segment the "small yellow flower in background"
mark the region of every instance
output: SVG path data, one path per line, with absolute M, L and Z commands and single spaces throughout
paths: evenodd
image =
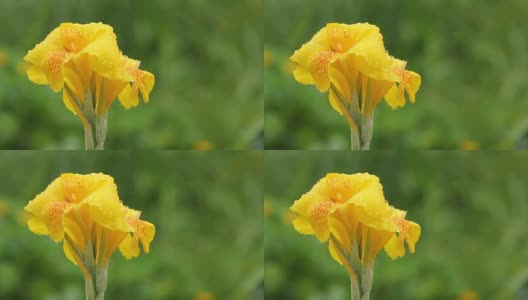
M 107 113 L 111 104 L 117 98 L 127 109 L 139 104 L 139 92 L 145 102 L 149 102 L 149 95 L 154 85 L 155 79 L 153 74 L 139 69 L 140 62 L 129 58 L 122 54 L 118 47 L 117 39 L 111 26 L 100 23 L 79 24 L 71 23 L 62 23 L 47 36 L 44 41 L 36 45 L 34 49 L 30 50 L 23 59 L 31 65 L 27 71 L 27 75 L 31 81 L 37 84 L 49 85 L 54 92 L 62 92 L 64 104 L 70 111 L 79 116 L 85 129 L 85 139 L 86 149 L 103 149 L 106 136 Z
M 123 205 L 119 198 L 116 186 L 112 177 L 101 173 L 84 175 L 65 173 L 55 180 L 41 193 L 28 203 L 24 209 L 29 215 L 27 225 L 32 232 L 42 235 L 48 235 L 57 243 L 62 242 L 65 255 L 70 261 L 79 267 L 85 276 L 87 299 L 101 299 L 106 289 L 107 269 L 110 257 L 117 248 L 128 259 L 139 255 L 139 243 L 141 243 L 144 251 L 148 254 L 150 244 L 155 236 L 155 228 L 153 224 L 139 219 L 141 212 L 129 208 Z
M 405 105 L 406 95 L 412 104 L 415 100 L 415 95 L 421 84 L 421 78 L 419 74 L 405 69 L 406 62 L 390 56 L 385 49 L 382 36 L 377 26 L 366 23 L 360 23 L 351 25 L 345 24 L 330 23 L 314 35 L 312 39 L 295 52 L 289 59 L 297 65 L 293 75 L 297 81 L 303 84 L 315 85 L 319 91 L 324 92 L 328 91 L 330 104 L 338 113 L 345 116 L 352 131 L 352 149 L 369 149 L 372 132 L 374 110 L 377 104 L 384 98 L 389 105 L 394 109 Z
M 199 291 L 197 292 L 196 292 L 193 299 L 196 300 L 213 300 L 215 299 L 214 295 L 210 292 L 206 291 Z
M 285 210 L 282 215 L 281 217 L 281 221 L 285 224 L 289 226 L 291 226 L 297 215 L 293 212 L 289 210 Z
M 265 67 L 268 66 L 270 66 L 273 62 L 273 56 L 270 51 L 266 48 L 264 48 L 264 53 L 263 58 L 264 56 L 264 60 L 263 62 Z
M 360 299 L 358 295 L 369 295 L 372 284 L 373 263 L 377 254 L 383 249 L 393 259 L 403 256 L 405 252 L 405 243 L 410 253 L 414 253 L 416 243 L 420 236 L 421 230 L 420 225 L 405 219 L 406 212 L 395 208 L 389 205 L 384 196 L 383 189 L 378 177 L 367 173 L 360 173 L 351 175 L 330 173 L 316 183 L 313 187 L 291 206 L 290 210 L 296 214 L 293 224 L 296 231 L 302 234 L 315 235 L 320 242 L 328 242 L 331 257 L 345 267 L 351 279 L 354 299 Z
M 288 60 L 284 62 L 281 67 L 282 72 L 286 74 L 293 74 L 296 68 L 296 64 L 292 62 L 289 60 Z
M 213 148 L 213 144 L 206 140 L 201 140 L 197 142 L 193 145 L 193 150 L 212 150 Z
M 270 200 L 265 198 L 264 201 L 264 210 L 263 208 L 264 217 L 266 218 L 270 216 L 272 214 L 273 210 L 272 204 Z
M 472 290 L 468 290 L 464 291 L 459 294 L 457 299 L 460 300 L 476 300 L 480 299 L 479 294 L 476 292 Z
M 7 55 L 4 51 L 0 49 L 0 67 L 4 66 L 7 62 Z
M 8 204 L 5 200 L 1 199 L 0 200 L 0 218 L 1 218 L 7 214 L 9 206 Z
M 479 150 L 480 148 L 480 146 L 478 142 L 473 140 L 465 140 L 459 145 L 459 149 L 462 150 Z
M 27 223 L 30 217 L 30 214 L 25 211 L 21 210 L 23 211 L 18 212 L 16 216 L 16 220 L 18 224 L 24 227 L 28 226 L 27 225 Z
M 22 75 L 26 75 L 27 71 L 31 68 L 31 64 L 28 63 L 24 61 L 21 61 L 17 63 L 16 68 L 17 73 L 18 73 Z

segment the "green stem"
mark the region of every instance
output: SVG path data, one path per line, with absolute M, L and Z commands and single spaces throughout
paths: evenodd
M 361 148 L 361 141 L 360 136 L 358 130 L 358 128 L 351 127 L 350 129 L 351 131 L 351 149 L 354 150 L 360 150 Z
M 350 244 L 349 253 L 335 237 L 332 233 L 329 238 L 335 243 L 340 254 L 346 259 L 347 266 L 353 271 L 350 275 L 351 289 L 351 300 L 369 300 L 373 282 L 373 263 L 366 265 L 361 264 L 359 245 L 355 240 Z
M 91 293 L 91 298 L 86 298 L 89 300 L 104 300 L 104 296 L 107 286 L 107 281 L 108 275 L 107 268 L 107 264 L 100 266 L 96 264 L 94 254 L 94 246 L 90 240 L 86 244 L 84 262 L 87 268 L 91 275 L 90 277 Z M 88 283 L 86 283 L 87 296 L 88 294 Z M 85 276 L 85 281 L 87 281 L 86 278 Z
M 373 263 L 369 266 L 362 266 L 361 271 L 361 300 L 369 300 L 370 294 L 372 288 L 373 278 Z
M 85 148 L 85 150 L 94 150 L 94 140 L 92 126 L 88 126 L 90 127 L 84 127 Z
M 350 127 L 351 133 L 351 150 L 369 150 L 373 134 L 373 113 L 372 113 L 368 115 L 361 115 L 357 123 L 359 127 Z
M 103 266 L 98 266 L 96 269 L 96 294 L 97 292 L 96 300 L 104 300 L 104 295 L 107 287 L 107 283 L 108 273 L 107 268 L 108 264 Z
M 360 131 L 361 131 L 361 139 L 362 141 L 361 150 L 369 150 L 370 146 L 370 143 L 372 139 L 373 131 L 373 113 L 371 114 L 362 116 Z
M 85 292 L 86 300 L 95 300 L 94 294 L 93 283 L 91 277 L 87 276 L 85 276 Z
M 361 298 L 360 289 L 358 284 L 357 277 L 352 277 L 350 278 L 351 284 L 351 300 L 361 300 Z
M 106 139 L 107 127 L 107 115 L 108 117 L 107 110 L 105 113 L 101 114 L 97 114 L 95 117 L 95 137 L 96 145 L 95 149 L 98 150 L 103 150 L 104 148 L 104 144 Z

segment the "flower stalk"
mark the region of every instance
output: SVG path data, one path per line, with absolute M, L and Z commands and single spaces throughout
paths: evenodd
M 358 94 L 353 93 L 347 97 L 341 94 L 337 88 L 331 83 L 331 92 L 335 95 L 336 103 L 348 122 L 351 132 L 351 150 L 369 150 L 373 134 L 373 122 L 374 110 L 361 113 L 361 111 L 365 111 L 369 104 L 358 96 Z

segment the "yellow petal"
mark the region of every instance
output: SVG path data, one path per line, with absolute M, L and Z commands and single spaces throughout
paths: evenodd
M 120 202 L 117 191 L 117 187 L 114 182 L 112 177 L 101 173 L 94 173 L 85 175 L 68 173 L 65 173 L 60 176 L 59 181 L 62 186 L 61 193 L 63 198 L 72 203 L 78 203 L 72 213 L 77 214 L 77 219 L 82 219 L 85 223 L 84 227 L 88 226 L 92 221 L 108 229 L 129 232 L 131 229 L 126 220 L 127 211 L 125 206 Z
M 343 115 L 343 112 L 340 105 L 340 100 L 333 89 L 330 89 L 329 92 L 329 101 L 333 109 L 339 113 L 341 115 Z M 345 108 L 342 109 L 345 110 Z
M 313 56 L 308 65 L 311 71 L 311 74 L 314 80 L 316 87 L 322 92 L 328 90 L 330 86 L 330 82 L 328 72 L 328 68 L 331 62 L 332 62 L 336 55 L 333 51 L 321 51 Z
M 364 258 L 362 259 L 362 263 L 367 265 L 371 265 L 377 255 L 384 247 L 394 234 L 393 232 L 386 231 L 382 230 L 378 230 L 371 228 L 368 229 L 369 246 Z
M 335 54 L 330 47 L 327 36 L 326 28 L 323 28 L 313 36 L 311 40 L 303 45 L 300 49 L 296 50 L 290 58 L 297 66 L 294 72 L 295 79 L 304 84 L 310 84 L 314 83 L 319 90 L 323 92 L 329 89 L 329 83 L 327 71 L 328 66 L 334 55 Z
M 390 68 L 393 66 L 393 61 L 384 48 L 383 39 L 378 27 L 368 24 L 355 24 L 349 26 L 354 26 L 357 36 L 360 37 L 357 42 L 342 55 L 341 60 L 346 63 L 347 68 L 354 69 L 370 78 L 382 80 L 394 81 L 396 79 Z M 353 25 L 358 25 L 357 27 Z
M 66 242 L 64 242 L 63 245 L 63 251 L 68 260 L 70 260 L 74 265 L 78 265 L 76 258 L 76 255 L 70 245 Z
M 34 233 L 41 235 L 48 235 L 49 231 L 46 225 L 43 221 L 38 218 L 34 216 L 32 216 L 28 219 L 27 223 L 30 230 Z
M 33 49 L 29 51 L 24 58 L 24 62 L 25 61 L 35 66 L 40 67 L 42 66 L 45 60 L 49 53 L 56 51 L 60 51 L 64 50 L 62 42 L 62 37 L 59 29 L 57 28 L 50 33 L 48 35 L 42 42 L 36 45 Z
M 296 231 L 302 234 L 307 234 L 311 235 L 315 234 L 314 230 L 308 219 L 302 216 L 296 216 L 294 220 L 293 219 L 293 224 Z
M 131 236 L 132 235 L 127 235 L 121 244 L 119 245 L 119 249 L 122 254 L 125 258 L 130 259 L 139 255 L 140 251 L 139 247 L 138 242 L 133 240 Z
M 66 216 L 63 220 L 64 230 L 67 235 L 68 235 L 70 239 L 78 249 L 84 253 L 86 246 L 87 239 L 90 239 L 90 235 L 87 231 L 87 229 L 81 228 L 80 224 L 78 223 L 70 217 Z
M 328 245 L 328 249 L 332 258 L 341 265 L 345 267 L 350 277 L 351 278 L 352 278 L 357 275 L 355 273 L 350 266 L 350 265 L 347 261 L 346 257 L 344 257 L 342 252 L 338 245 L 334 242 L 336 241 L 330 239 Z
M 63 218 L 65 213 L 66 213 L 71 204 L 67 202 L 57 202 L 59 201 L 50 203 L 46 209 L 45 223 L 49 231 L 51 239 L 56 242 L 58 242 L 62 240 L 64 236 Z
M 90 38 L 90 33 L 86 30 L 88 26 L 74 23 L 61 23 L 58 29 L 61 35 L 63 47 L 69 52 L 73 52 L 77 53 L 81 51 L 89 42 Z
M 113 31 L 112 27 L 101 23 L 91 23 L 82 25 L 90 40 L 86 45 L 79 53 L 80 55 L 87 54 L 88 56 L 88 62 L 92 70 L 108 79 L 130 81 L 131 79 L 122 66 L 124 65 L 125 59 L 118 48 L 117 39 Z
M 99 244 L 95 246 L 97 250 L 96 255 L 96 263 L 99 265 L 103 265 L 107 264 L 111 256 L 119 246 L 129 235 L 129 233 L 120 231 L 112 230 L 99 226 L 97 226 L 97 240 Z
M 407 93 L 410 102 L 413 103 L 415 102 L 415 95 L 419 88 L 421 83 L 421 79 L 420 75 L 414 72 L 402 69 L 395 71 L 398 75 L 399 85 L 394 84 L 385 97 L 386 102 L 394 109 L 404 106 L 406 102 L 405 93 Z
M 405 253 L 405 249 L 404 242 L 406 242 L 410 252 L 414 253 L 415 249 L 415 245 L 418 240 L 420 236 L 421 230 L 420 225 L 414 222 L 403 219 L 395 218 L 394 220 L 399 229 L 399 233 L 397 237 L 395 233 L 385 246 L 385 250 L 389 256 L 393 259 L 403 256 Z
M 315 84 L 315 82 L 312 76 L 309 71 L 305 68 L 301 66 L 296 66 L 293 72 L 294 77 L 298 82 L 303 84 L 310 85 Z
M 77 115 L 77 113 L 74 108 L 74 104 L 75 106 L 74 100 L 71 96 L 67 90 L 63 90 L 63 102 L 67 109 L 73 113 L 75 115 Z
M 91 88 L 88 84 L 94 75 L 93 73 L 94 73 L 90 64 L 90 56 L 84 53 L 80 53 L 71 57 L 73 58 L 71 59 L 73 67 L 72 67 L 80 78 L 84 85 L 84 88 L 87 89 Z
M 155 78 L 153 74 L 147 71 L 141 70 L 139 70 L 141 74 L 141 83 L 139 84 L 139 88 L 143 99 L 145 103 L 149 103 L 149 95 L 153 88 L 155 82 Z
M 155 232 L 155 227 L 152 223 L 145 221 L 139 219 L 140 212 L 135 210 L 129 209 L 128 214 L 129 216 L 128 221 L 133 229 L 133 234 L 126 237 L 119 247 L 122 254 L 128 259 L 135 257 L 139 255 L 139 248 L 138 244 L 141 242 L 143 249 L 145 253 L 149 253 L 150 248 L 150 244 L 154 238 Z
M 134 91 L 131 87 L 131 86 L 127 84 L 124 88 L 119 95 L 119 100 L 122 105 L 127 109 L 129 109 L 138 105 L 139 103 L 138 90 Z
M 45 57 L 43 65 L 43 71 L 46 77 L 49 82 L 51 89 L 56 92 L 62 90 L 64 82 L 63 74 L 62 73 L 63 69 L 63 65 L 69 60 L 70 56 L 66 51 L 52 51 Z
M 126 64 L 125 68 L 131 77 L 133 82 L 131 86 L 126 86 L 123 90 L 119 96 L 119 100 L 126 109 L 128 109 L 139 104 L 138 92 L 141 92 L 142 97 L 145 103 L 149 103 L 149 95 L 153 87 L 155 82 L 155 78 L 153 74 L 149 72 L 139 69 L 140 62 L 134 59 L 126 58 Z
M 107 108 L 107 110 L 110 105 L 118 96 L 124 89 L 128 84 L 128 83 L 123 81 L 117 80 L 104 79 L 103 83 L 104 89 L 104 102 Z
M 90 215 L 94 222 L 109 229 L 119 231 L 131 231 L 131 226 L 127 223 L 125 218 L 126 214 L 126 209 L 119 200 L 116 187 L 112 180 L 104 183 L 84 199 L 80 205 L 85 206 L 83 205 L 89 206 L 90 211 Z
M 301 66 L 308 66 L 310 62 L 316 54 L 322 51 L 331 51 L 331 49 L 327 39 L 327 35 L 326 28 L 323 28 L 314 35 L 310 41 L 302 45 L 300 49 L 296 50 L 290 58 L 291 61 Z
M 328 218 L 334 207 L 334 203 L 330 201 L 322 201 L 317 203 L 312 207 L 309 215 L 309 219 L 314 230 L 316 237 L 322 242 L 326 241 L 329 237 L 330 229 L 328 225 Z
M 49 82 L 41 68 L 36 66 L 31 66 L 26 72 L 29 79 L 34 83 L 43 85 L 44 84 L 49 84 Z
M 84 97 L 85 95 L 85 91 L 82 79 L 81 78 L 76 71 L 73 70 L 69 67 L 65 66 L 62 72 L 65 84 L 67 84 L 69 88 L 74 94 L 75 95 L 68 95 L 70 96 L 74 96 L 78 99 L 79 99 L 82 105 L 85 101 Z
M 36 216 L 41 218 L 41 219 L 45 216 L 47 207 L 50 203 L 58 201 L 65 201 L 63 195 L 64 195 L 63 190 L 62 184 L 59 178 L 57 178 L 48 185 L 44 191 L 39 194 L 25 206 L 24 210 L 29 213 Z

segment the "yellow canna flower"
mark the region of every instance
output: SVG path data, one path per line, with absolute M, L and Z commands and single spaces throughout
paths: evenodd
M 84 274 L 87 281 L 95 282 L 98 278 L 106 282 L 106 272 L 110 256 L 119 247 L 126 259 L 139 255 L 138 240 L 142 243 L 144 251 L 149 253 L 149 246 L 153 239 L 155 232 L 154 225 L 139 219 L 140 212 L 126 207 L 119 199 L 117 188 L 112 177 L 101 173 L 83 175 L 77 174 L 65 173 L 56 179 L 41 193 L 28 203 L 24 209 L 29 215 L 27 225 L 32 232 L 43 235 L 48 235 L 57 243 L 63 241 L 63 251 L 69 260 L 80 267 Z M 95 287 L 96 292 L 104 292 L 105 287 Z
M 360 128 L 361 138 L 368 149 L 372 133 L 372 120 L 375 107 L 384 97 L 387 103 L 394 109 L 405 105 L 406 93 L 410 102 L 414 103 L 416 94 L 421 82 L 421 78 L 419 74 L 405 69 L 406 63 L 389 55 L 384 47 L 383 38 L 377 26 L 366 23 L 361 23 L 350 25 L 344 24 L 330 23 L 314 35 L 312 39 L 295 52 L 289 59 L 297 65 L 294 71 L 294 78 L 300 83 L 314 85 L 322 92 L 329 91 L 329 102 L 334 109 L 346 118 L 351 128 L 356 131 Z
M 117 39 L 111 26 L 100 23 L 81 24 L 69 23 L 63 23 L 47 36 L 44 41 L 36 45 L 23 59 L 31 65 L 27 71 L 28 78 L 34 83 L 49 85 L 53 91 L 58 92 L 62 91 L 64 104 L 70 111 L 79 116 L 85 129 L 86 148 L 91 149 L 95 148 L 102 149 L 106 135 L 106 127 L 107 111 L 114 100 L 118 98 L 126 109 L 139 104 L 138 92 L 140 91 L 145 102 L 149 102 L 149 95 L 154 85 L 154 74 L 139 69 L 139 62 L 124 56 L 118 48 Z
M 419 238 L 421 229 L 419 225 L 405 219 L 406 212 L 390 206 L 384 197 L 382 186 L 378 177 L 367 173 L 360 173 L 351 175 L 330 173 L 316 183 L 310 191 L 306 193 L 289 208 L 296 216 L 293 222 L 296 231 L 303 234 L 315 235 L 320 242 L 329 242 L 329 251 L 331 255 L 339 264 L 344 265 L 352 279 L 363 276 L 364 270 L 371 270 L 375 257 L 383 247 L 392 260 L 405 254 L 405 243 L 412 254 L 415 250 L 415 245 Z

